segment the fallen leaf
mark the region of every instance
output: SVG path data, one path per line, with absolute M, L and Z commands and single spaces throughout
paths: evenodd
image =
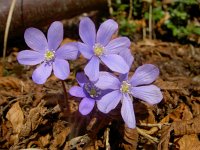
M 43 147 L 44 147 L 50 143 L 51 136 L 49 135 L 51 134 L 46 134 L 48 135 L 42 136 L 40 137 L 39 140 Z
M 197 135 L 196 134 L 192 134 L 190 135 L 185 135 L 181 138 L 180 139 L 179 141 L 178 139 L 178 147 L 176 147 L 180 150 L 200 150 L 200 142 Z
M 124 142 L 123 140 L 122 147 L 126 150 L 126 149 L 129 150 L 136 150 L 138 142 L 138 138 L 139 136 L 136 128 L 133 129 L 129 128 L 125 125 L 124 132 L 124 138 L 123 136 Z
M 173 129 L 173 127 L 171 126 L 163 126 L 161 130 L 161 135 L 160 140 L 158 146 L 158 150 L 168 150 L 168 148 L 170 137 L 170 133 Z
M 6 118 L 11 122 L 13 130 L 13 133 L 17 133 L 16 134 L 20 133 L 21 129 L 23 125 L 24 119 L 24 115 L 21 108 L 18 101 L 17 103 L 16 101 L 16 103 L 12 105 L 12 106 L 6 115 Z
M 71 131 L 70 127 L 66 127 L 61 133 L 57 134 L 54 140 L 53 139 L 53 143 L 50 147 L 51 149 L 55 148 L 60 147 L 64 144 L 66 138 L 69 134 Z
M 173 125 L 175 135 L 179 135 L 177 136 L 188 134 L 199 134 L 200 132 L 200 115 L 198 115 L 198 116 L 190 120 L 182 121 L 173 122 L 172 127 Z

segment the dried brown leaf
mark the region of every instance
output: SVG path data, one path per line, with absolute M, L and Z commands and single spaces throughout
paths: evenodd
M 175 135 L 179 135 L 192 134 L 199 134 L 200 132 L 200 115 L 198 115 L 198 116 L 190 120 L 182 121 L 173 122 L 172 126 L 173 126 L 175 134 Z
M 179 139 L 177 143 L 178 145 L 177 149 L 178 148 L 180 150 L 200 150 L 200 142 L 197 135 L 196 134 L 192 134 L 190 135 L 184 135 L 183 137 Z
M 51 146 L 50 145 L 50 149 L 57 148 L 61 147 L 64 143 L 66 139 L 66 138 L 69 134 L 71 132 L 71 128 L 70 127 L 66 127 L 65 129 L 55 136 L 55 137 Z
M 159 87 L 164 90 L 174 91 L 175 90 L 184 90 L 184 88 L 189 86 L 191 83 L 191 82 L 190 78 L 184 77 L 180 77 L 178 78 L 170 78 L 171 81 L 165 81 L 159 78 L 160 79 L 156 80 L 155 84 Z
M 169 117 L 168 120 L 169 122 L 169 118 L 173 120 L 174 121 L 188 120 L 192 119 L 193 116 L 189 109 L 189 107 L 183 103 L 180 103 L 178 107 L 167 116 Z M 162 123 L 166 123 L 168 122 L 163 122 L 162 120 Z
M 44 147 L 50 143 L 51 136 L 49 135 L 51 134 L 46 134 L 48 135 L 42 136 L 40 137 L 39 140 L 43 147 Z
M 43 150 L 39 148 L 27 148 L 25 149 L 19 149 L 22 150 Z
M 162 128 L 161 133 L 161 139 L 158 146 L 158 150 L 168 150 L 168 145 L 169 143 L 170 133 L 173 129 L 176 137 L 177 136 L 178 136 L 190 134 L 199 134 L 200 132 L 200 115 L 198 115 L 198 116 L 190 120 L 181 121 L 177 121 L 172 123 L 171 126 L 166 127 Z
M 64 150 L 68 150 L 73 149 L 85 144 L 89 143 L 90 139 L 91 140 L 87 134 L 86 135 L 80 136 L 74 138 L 69 141 L 67 141 L 65 145 Z
M 170 137 L 170 133 L 173 129 L 173 127 L 171 126 L 163 126 L 163 128 L 161 130 L 161 134 L 160 141 L 158 145 L 158 150 L 168 150 L 168 148 Z
M 138 129 L 134 129 L 128 128 L 126 125 L 124 131 L 124 136 L 123 138 L 124 140 L 122 144 L 122 148 L 126 150 L 136 150 L 138 142 L 138 138 L 139 136 L 137 130 Z
M 24 115 L 22 110 L 19 104 L 19 102 L 15 102 L 17 103 L 13 104 L 9 111 L 7 112 L 6 117 L 11 123 L 12 124 L 13 132 L 14 133 L 18 133 L 16 134 L 20 133 L 21 129 L 23 125 L 24 119 Z
M 12 106 L 9 110 L 6 115 L 6 118 L 11 122 L 13 130 L 13 134 L 9 137 L 9 142 L 10 144 L 14 144 L 18 143 L 19 139 L 19 134 L 22 128 L 24 120 L 24 115 L 21 108 L 18 101 L 17 103 L 16 101 L 16 103 L 12 105 Z
M 32 108 L 30 111 L 28 116 L 27 116 L 25 124 L 24 124 L 20 133 L 20 136 L 24 137 L 29 135 L 31 131 L 34 131 L 40 124 L 42 122 L 44 113 L 47 111 L 47 108 L 43 107 L 42 101 L 40 104 L 42 104 L 37 106 L 39 107 Z
M 6 97 L 2 95 L 0 95 L 0 106 L 8 102 Z
M 18 89 L 22 92 L 24 91 L 28 92 L 30 88 L 28 84 L 26 84 L 21 80 L 17 78 L 9 76 L 10 77 L 0 77 L 0 88 L 9 89 Z
M 192 109 L 193 115 L 196 116 L 200 114 L 200 97 L 198 97 L 190 96 L 192 97 L 187 99 L 189 100 L 187 101 L 189 105 Z

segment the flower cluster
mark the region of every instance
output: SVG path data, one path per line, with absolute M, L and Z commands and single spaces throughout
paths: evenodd
M 70 95 L 82 98 L 79 106 L 79 110 L 82 115 L 87 115 L 92 111 L 96 103 L 99 110 L 104 113 L 108 113 L 116 107 L 120 102 L 122 103 L 121 114 L 123 119 L 129 128 L 135 128 L 136 124 L 133 103 L 133 97 L 140 99 L 152 105 L 160 102 L 163 97 L 159 88 L 151 83 L 155 81 L 159 74 L 159 69 L 155 66 L 151 64 L 145 64 L 137 68 L 131 78 L 128 77 L 129 71 L 134 59 L 130 51 L 130 40 L 126 37 L 120 37 L 113 39 L 112 38 L 118 29 L 118 25 L 114 20 L 110 19 L 102 23 L 97 31 L 93 22 L 88 17 L 84 17 L 80 22 L 79 29 L 79 34 L 82 42 L 74 42 L 60 46 L 63 39 L 63 27 L 62 23 L 57 21 L 52 23 L 48 30 L 47 39 L 41 31 L 35 28 L 30 28 L 25 31 L 25 41 L 32 50 L 25 50 L 20 52 L 17 58 L 20 63 L 26 65 L 33 65 L 40 64 L 35 70 L 32 75 L 33 81 L 38 84 L 44 84 L 53 71 L 54 75 L 59 79 L 64 80 L 68 77 L 70 72 L 68 60 L 75 60 L 78 56 L 79 51 L 88 61 L 88 63 L 84 69 L 84 73 L 77 73 L 76 78 L 80 86 L 73 86 L 69 91 Z M 100 64 L 107 66 L 112 72 L 100 71 Z M 112 73 L 114 72 L 118 73 L 118 76 Z

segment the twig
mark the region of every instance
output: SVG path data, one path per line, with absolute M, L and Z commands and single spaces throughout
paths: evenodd
M 129 20 L 133 19 L 132 18 L 133 6 L 133 0 L 130 0 L 129 9 L 128 21 Z
M 109 11 L 110 16 L 114 15 L 113 14 L 112 1 L 111 0 L 107 0 Z
M 149 39 L 152 39 L 152 2 L 150 2 L 149 7 Z
M 159 143 L 159 140 L 158 139 L 147 134 L 141 129 L 137 127 L 136 128 L 139 134 L 143 136 L 149 140 L 155 143 Z
M 109 128 L 106 128 L 105 135 L 105 144 L 106 150 L 110 150 L 109 137 L 109 130 L 110 132 Z
M 11 22 L 14 9 L 15 8 L 16 0 L 12 0 L 11 6 L 10 7 L 8 16 L 6 24 L 5 32 L 4 36 L 4 40 L 3 55 L 3 60 L 5 60 L 6 55 L 7 43 L 8 35 Z
M 172 125 L 169 123 L 165 123 L 161 124 L 161 123 L 154 124 L 144 123 L 139 123 L 141 124 L 136 124 L 140 126 L 154 127 L 159 127 L 157 128 L 161 129 L 163 125 Z

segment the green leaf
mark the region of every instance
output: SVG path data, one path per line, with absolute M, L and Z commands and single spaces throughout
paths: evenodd
M 193 31 L 193 33 L 200 35 L 200 27 L 194 27 L 192 31 Z

